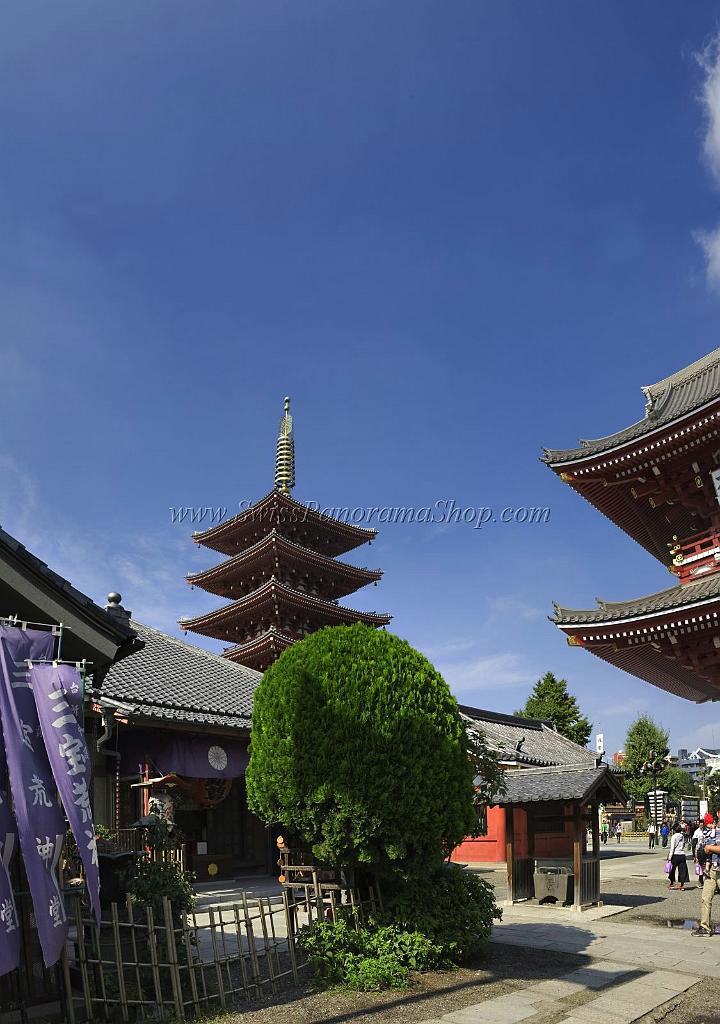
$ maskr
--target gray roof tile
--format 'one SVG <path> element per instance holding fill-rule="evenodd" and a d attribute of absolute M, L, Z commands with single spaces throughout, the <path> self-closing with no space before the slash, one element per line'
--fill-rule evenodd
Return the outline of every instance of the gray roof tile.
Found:
<path fill-rule="evenodd" d="M 546 768 L 520 769 L 507 772 L 504 778 L 506 791 L 503 795 L 497 795 L 495 799 L 498 804 L 514 804 L 563 800 L 585 800 L 596 793 L 604 800 L 624 802 L 628 799 L 626 793 L 607 765 L 590 768 L 584 765 L 567 765 L 560 769 Z"/>
<path fill-rule="evenodd" d="M 666 425 L 715 399 L 720 398 L 720 347 L 686 367 L 655 384 L 642 389 L 646 399 L 646 415 L 642 420 L 613 434 L 597 439 L 580 441 L 580 447 L 560 450 L 546 449 L 544 461 L 551 464 L 575 461 L 608 451 Z"/>
<path fill-rule="evenodd" d="M 502 759 L 529 765 L 561 765 L 582 763 L 593 767 L 596 763 L 596 754 L 576 744 L 555 731 L 549 723 L 543 721 L 496 713 L 461 705 L 459 709 L 469 725 L 478 727 L 494 747 L 504 755 Z"/>
<path fill-rule="evenodd" d="M 100 697 L 126 705 L 131 716 L 181 723 L 249 729 L 254 693 L 262 677 L 260 673 L 133 620 L 132 625 L 142 645 L 112 665 L 101 685 Z"/>
<path fill-rule="evenodd" d="M 598 600 L 598 608 L 584 610 L 567 608 L 556 605 L 553 620 L 557 625 L 590 625 L 641 617 L 656 613 L 670 612 L 674 609 L 688 606 L 700 602 L 716 600 L 720 595 L 720 573 L 715 572 L 694 582 L 682 585 L 677 584 L 670 588 L 640 598 L 618 602 L 609 602 Z"/>

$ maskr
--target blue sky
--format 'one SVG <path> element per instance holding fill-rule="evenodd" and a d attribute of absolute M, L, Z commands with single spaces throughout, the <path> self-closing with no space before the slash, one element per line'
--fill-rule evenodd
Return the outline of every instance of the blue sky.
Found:
<path fill-rule="evenodd" d="M 357 561 L 386 570 L 382 584 L 355 597 L 356 605 L 393 612 L 393 629 L 431 656 L 462 700 L 512 712 L 546 669 L 565 676 L 612 752 L 637 712 L 650 712 L 672 731 L 672 745 L 720 744 L 720 709 L 690 706 L 571 648 L 547 619 L 553 599 L 575 607 L 636 596 L 671 584 L 668 573 L 538 462 L 540 446 L 560 447 L 622 427 L 643 415 L 640 389 L 720 345 L 720 81 L 713 39 L 719 25 L 716 4 L 656 2 L 448 2 L 355 0 L 78 3 L 5 3 L 0 20 L 0 362 L 0 524 L 96 599 L 117 588 L 138 617 L 163 629 L 216 603 L 182 581 L 215 556 L 194 550 L 190 525 L 171 525 L 170 505 L 226 505 L 259 497 L 271 487 L 276 429 L 285 393 L 292 395 L 296 427 L 298 498 L 330 506 L 424 506 L 453 499 L 461 506 L 549 506 L 550 522 L 538 525 L 387 525 Z"/>

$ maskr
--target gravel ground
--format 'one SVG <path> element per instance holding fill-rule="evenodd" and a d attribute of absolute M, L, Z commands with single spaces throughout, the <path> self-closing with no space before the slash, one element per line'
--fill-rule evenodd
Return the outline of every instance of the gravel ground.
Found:
<path fill-rule="evenodd" d="M 589 958 L 577 955 L 545 952 L 529 958 L 526 950 L 492 943 L 475 964 L 450 972 L 432 972 L 414 976 L 409 990 L 372 993 L 348 993 L 335 991 L 315 993 L 308 989 L 290 991 L 279 997 L 281 1002 L 266 1001 L 249 1004 L 240 1012 L 212 1017 L 213 1024 L 358 1024 L 415 1024 L 527 986 L 532 983 L 555 978 L 587 963 Z"/>
<path fill-rule="evenodd" d="M 670 1024 L 720 1024 L 720 980 L 712 979 L 703 979 L 696 985 L 678 997 L 639 1019 L 635 1024 L 659 1024 L 663 1022 Z"/>

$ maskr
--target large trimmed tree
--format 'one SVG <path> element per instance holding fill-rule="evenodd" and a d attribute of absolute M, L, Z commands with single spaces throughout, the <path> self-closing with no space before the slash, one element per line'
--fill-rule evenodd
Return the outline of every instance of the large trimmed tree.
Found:
<path fill-rule="evenodd" d="M 551 721 L 559 733 L 583 747 L 588 743 L 593 723 L 581 713 L 576 697 L 568 692 L 566 680 L 556 678 L 552 672 L 547 672 L 535 685 L 524 706 L 516 714 L 525 717 Z"/>
<path fill-rule="evenodd" d="M 468 741 L 456 702 L 444 680 L 423 655 L 394 635 L 358 624 L 321 629 L 286 650 L 264 675 L 254 700 L 250 765 L 246 777 L 249 806 L 264 822 L 279 822 L 310 845 L 317 861 L 355 868 L 366 867 L 381 875 L 409 876 L 433 870 L 461 839 L 475 830 L 477 818 L 473 803 L 473 765 L 468 753 Z"/>

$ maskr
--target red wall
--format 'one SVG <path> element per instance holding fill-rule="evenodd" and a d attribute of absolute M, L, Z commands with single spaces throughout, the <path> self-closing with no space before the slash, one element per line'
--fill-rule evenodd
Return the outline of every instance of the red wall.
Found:
<path fill-rule="evenodd" d="M 479 838 L 467 838 L 453 850 L 450 861 L 464 863 L 504 863 L 506 858 L 505 849 L 506 837 L 505 810 L 500 807 L 490 807 L 487 813 L 487 835 Z M 571 826 L 568 822 L 565 832 L 535 834 L 535 857 L 572 857 L 572 841 Z M 522 809 L 516 808 L 514 813 L 515 853 L 517 857 L 527 856 L 527 817 Z"/>
<path fill-rule="evenodd" d="M 505 844 L 506 840 L 505 821 L 505 810 L 500 807 L 489 807 L 487 813 L 487 835 L 476 838 L 467 838 L 452 851 L 451 860 L 455 862 L 470 863 L 505 862 Z"/>

